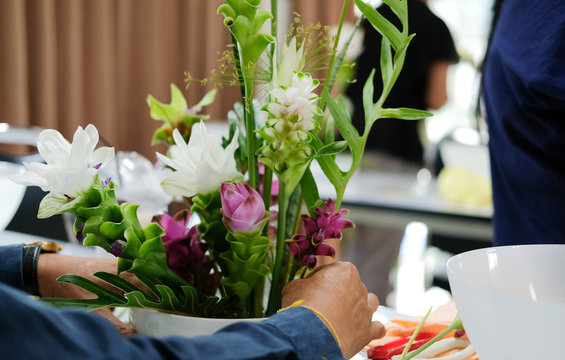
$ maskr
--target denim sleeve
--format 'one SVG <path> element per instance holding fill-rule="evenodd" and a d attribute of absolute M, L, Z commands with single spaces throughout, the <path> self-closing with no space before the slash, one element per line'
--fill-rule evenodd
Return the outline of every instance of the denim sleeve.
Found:
<path fill-rule="evenodd" d="M 213 335 L 188 339 L 181 337 L 154 338 L 143 336 L 122 337 L 109 322 L 96 315 L 77 310 L 59 310 L 25 296 L 24 293 L 4 285 L 0 284 L 0 322 L 0 344 L 3 359 L 114 359 L 118 360 L 135 359 L 220 359 L 224 360 L 237 359 L 343 359 L 341 352 L 331 333 L 320 319 L 308 309 L 297 307 L 286 310 L 260 323 L 238 323 L 225 328 Z"/>
<path fill-rule="evenodd" d="M 23 244 L 16 244 L 14 245 L 10 245 L 0 246 L 0 282 L 23 290 L 22 261 L 22 252 Z"/>

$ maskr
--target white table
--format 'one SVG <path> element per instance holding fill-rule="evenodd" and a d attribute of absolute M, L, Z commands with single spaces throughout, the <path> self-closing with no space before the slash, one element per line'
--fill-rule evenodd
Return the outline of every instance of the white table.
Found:
<path fill-rule="evenodd" d="M 96 247 L 86 247 L 79 244 L 64 242 L 34 235 L 11 231 L 5 230 L 0 232 L 0 246 L 5 245 L 15 244 L 30 243 L 48 240 L 50 241 L 54 241 L 60 244 L 62 248 L 61 254 L 86 257 L 98 257 L 111 256 L 113 255 L 108 255 L 103 250 Z"/>
<path fill-rule="evenodd" d="M 428 184 L 419 184 L 414 175 L 391 173 L 380 171 L 370 171 L 358 170 L 351 179 L 345 192 L 342 207 L 350 210 L 349 217 L 356 223 L 378 226 L 383 226 L 404 229 L 408 223 L 416 221 L 425 223 L 431 233 L 440 234 L 457 238 L 468 238 L 492 243 L 492 215 L 493 211 L 491 206 L 463 206 L 449 203 L 440 196 L 437 189 L 436 179 L 432 178 Z M 314 168 L 313 173 L 317 180 L 321 198 L 335 197 L 335 191 L 333 187 L 321 172 Z"/>

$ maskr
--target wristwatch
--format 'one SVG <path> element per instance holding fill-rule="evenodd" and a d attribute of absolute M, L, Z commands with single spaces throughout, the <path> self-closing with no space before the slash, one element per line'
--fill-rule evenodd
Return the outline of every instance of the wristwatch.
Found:
<path fill-rule="evenodd" d="M 41 241 L 27 244 L 24 244 L 22 252 L 22 263 L 23 285 L 23 290 L 34 296 L 39 296 L 39 293 L 37 277 L 37 265 L 39 257 L 41 253 L 57 253 L 63 248 L 57 243 L 53 241 Z"/>

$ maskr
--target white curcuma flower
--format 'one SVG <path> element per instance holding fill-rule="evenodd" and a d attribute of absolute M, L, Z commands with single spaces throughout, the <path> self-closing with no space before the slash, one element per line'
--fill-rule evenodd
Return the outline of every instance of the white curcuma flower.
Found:
<path fill-rule="evenodd" d="M 281 46 L 281 60 L 279 64 L 274 67 L 273 79 L 272 81 L 273 87 L 286 86 L 291 86 L 294 72 L 302 72 L 305 64 L 304 45 L 304 41 L 298 49 L 296 43 L 296 37 L 293 37 L 288 45 L 283 43 Z"/>
<path fill-rule="evenodd" d="M 282 118 L 290 116 L 296 116 L 302 123 L 304 130 L 312 130 L 315 126 L 313 120 L 314 116 L 318 113 L 319 109 L 316 104 L 318 99 L 317 94 L 313 92 L 320 83 L 316 80 L 312 79 L 311 75 L 307 73 L 294 73 L 292 80 L 292 85 L 289 87 L 282 87 L 271 90 L 271 96 L 275 101 L 267 105 L 267 111 L 276 118 Z"/>
<path fill-rule="evenodd" d="M 74 135 L 72 144 L 68 142 L 58 131 L 51 129 L 44 130 L 38 135 L 37 146 L 40 154 L 46 163 L 33 162 L 29 163 L 24 162 L 25 172 L 10 178 L 14 181 L 28 186 L 38 186 L 44 191 L 50 192 L 51 196 L 75 198 L 90 188 L 100 169 L 114 158 L 114 148 L 104 147 L 95 150 L 99 137 L 97 129 L 90 123 L 85 129 L 79 126 Z"/>
<path fill-rule="evenodd" d="M 237 171 L 234 157 L 234 153 L 238 146 L 238 133 L 237 129 L 230 144 L 224 149 L 214 137 L 209 135 L 203 122 L 193 124 L 191 135 L 187 145 L 176 128 L 173 133 L 174 144 L 170 149 L 170 157 L 157 153 L 157 158 L 175 171 L 161 182 L 163 189 L 171 196 L 191 197 L 197 194 L 207 194 L 219 189 L 223 182 L 229 182 L 242 177 L 241 173 Z"/>

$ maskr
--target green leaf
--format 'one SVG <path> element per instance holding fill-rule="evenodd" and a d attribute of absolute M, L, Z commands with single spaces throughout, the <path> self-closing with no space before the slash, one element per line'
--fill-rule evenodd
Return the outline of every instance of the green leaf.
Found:
<path fill-rule="evenodd" d="M 233 306 L 238 302 L 236 297 L 219 298 L 215 296 L 208 296 L 191 285 L 185 285 L 180 287 L 178 292 L 167 286 L 155 283 L 144 276 L 137 277 L 150 288 L 154 295 L 154 298 L 142 291 L 128 281 L 110 273 L 95 273 L 96 276 L 109 284 L 128 291 L 123 296 L 113 292 L 85 278 L 75 275 L 64 275 L 57 280 L 75 285 L 95 294 L 98 298 L 92 299 L 43 298 L 41 300 L 56 306 L 65 306 L 78 307 L 88 310 L 93 310 L 105 307 L 128 307 L 145 308 L 198 316 L 215 317 L 228 317 L 234 314 Z"/>
<path fill-rule="evenodd" d="M 309 167 L 305 172 L 301 180 L 300 185 L 302 190 L 302 194 L 307 208 L 309 209 L 314 206 L 314 205 L 320 198 L 316 182 Z"/>
<path fill-rule="evenodd" d="M 286 194 L 292 194 L 292 193 L 300 181 L 304 173 L 308 167 L 311 161 L 311 159 L 304 162 L 290 166 L 281 176 L 283 177 L 283 183 L 285 187 Z"/>
<path fill-rule="evenodd" d="M 170 86 L 171 90 L 171 102 L 170 106 L 171 110 L 173 110 L 179 115 L 181 115 L 187 108 L 188 107 L 187 102 L 183 94 L 179 88 L 173 83 L 172 82 Z"/>
<path fill-rule="evenodd" d="M 344 141 L 338 141 L 324 146 L 316 153 L 314 157 L 326 156 L 331 155 L 335 155 L 345 150 L 348 146 L 347 141 L 343 140 Z"/>
<path fill-rule="evenodd" d="M 392 45 L 396 52 L 403 44 L 404 37 L 402 33 L 389 21 L 385 18 L 372 6 L 368 4 L 362 0 L 354 0 L 356 4 L 359 9 L 376 30 L 384 36 L 390 39 Z"/>
<path fill-rule="evenodd" d="M 391 81 L 393 73 L 393 65 L 392 54 L 390 46 L 390 41 L 386 37 L 382 37 L 381 45 L 380 66 L 383 84 L 387 84 Z"/>
<path fill-rule="evenodd" d="M 247 41 L 243 44 L 241 53 L 245 55 L 244 59 L 243 70 L 248 64 L 248 62 L 256 63 L 261 55 L 268 45 L 274 43 L 274 40 L 272 36 L 268 34 L 255 34 L 249 37 Z"/>
<path fill-rule="evenodd" d="M 432 116 L 434 115 L 426 111 L 416 109 L 406 108 L 396 108 L 392 109 L 381 109 L 378 113 L 378 118 L 391 118 L 409 120 L 418 120 Z"/>
<path fill-rule="evenodd" d="M 111 285 L 112 285 L 126 293 L 135 291 L 139 291 L 142 295 L 143 294 L 146 299 L 153 299 L 150 295 L 146 293 L 130 282 L 124 279 L 117 275 L 105 272 L 97 272 L 93 274 L 93 275 Z"/>
<path fill-rule="evenodd" d="M 347 144 L 351 149 L 353 156 L 361 156 L 362 154 L 364 142 L 353 125 L 351 119 L 347 105 L 341 96 L 338 98 L 339 103 L 336 103 L 327 92 L 323 95 L 327 98 L 327 104 L 330 111 L 342 136 L 347 142 Z"/>
<path fill-rule="evenodd" d="M 217 89 L 213 89 L 205 94 L 203 98 L 201 99 L 199 103 L 194 106 L 196 108 L 208 106 L 208 105 L 212 104 L 215 99 L 217 93 Z"/>

